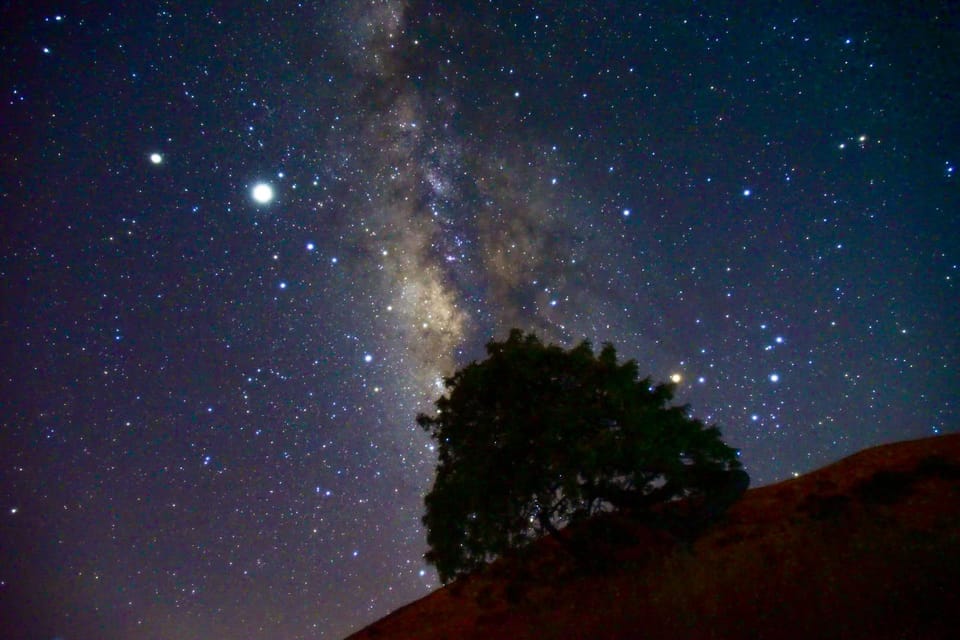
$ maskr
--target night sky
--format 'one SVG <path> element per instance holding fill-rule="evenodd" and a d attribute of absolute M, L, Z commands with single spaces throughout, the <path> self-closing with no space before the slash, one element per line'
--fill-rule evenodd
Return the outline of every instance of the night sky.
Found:
<path fill-rule="evenodd" d="M 611 342 L 655 379 L 678 379 L 678 398 L 698 417 L 720 425 L 757 485 L 791 477 L 873 444 L 957 431 L 960 333 L 960 10 L 953 2 L 838 3 L 294 1 L 0 3 L 2 297 L 0 383 L 0 603 L 7 639 L 337 639 L 439 586 L 423 555 L 422 498 L 432 481 L 436 454 L 413 418 L 439 395 L 442 376 L 483 355 L 483 344 L 517 326 L 562 345 Z"/>

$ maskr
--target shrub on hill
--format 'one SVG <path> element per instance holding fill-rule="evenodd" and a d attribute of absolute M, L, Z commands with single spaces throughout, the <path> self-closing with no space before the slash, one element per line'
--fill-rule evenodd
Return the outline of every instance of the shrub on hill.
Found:
<path fill-rule="evenodd" d="M 506 341 L 488 343 L 486 360 L 471 363 L 445 380 L 447 393 L 436 401 L 436 415 L 418 415 L 418 422 L 437 443 L 439 459 L 435 484 L 425 499 L 429 550 L 426 555 L 445 583 L 546 533 L 558 533 L 558 527 L 616 508 L 642 513 L 661 503 L 692 495 L 704 496 L 701 519 L 710 519 L 730 505 L 746 488 L 749 478 L 741 471 L 736 450 L 723 443 L 719 429 L 689 416 L 685 406 L 672 406 L 673 386 L 639 378 L 635 360 L 618 363 L 615 348 L 607 343 L 597 355 L 586 341 L 569 350 L 542 343 L 535 335 L 513 330 Z"/>

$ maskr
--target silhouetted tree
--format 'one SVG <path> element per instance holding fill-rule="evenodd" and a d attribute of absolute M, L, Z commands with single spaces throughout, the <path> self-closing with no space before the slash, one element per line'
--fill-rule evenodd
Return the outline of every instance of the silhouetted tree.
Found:
<path fill-rule="evenodd" d="M 615 348 L 607 343 L 597 356 L 587 341 L 569 350 L 543 343 L 534 335 L 514 329 L 505 342 L 488 342 L 486 360 L 469 364 L 444 381 L 448 392 L 436 401 L 436 416 L 421 414 L 416 419 L 437 443 L 439 458 L 435 484 L 425 499 L 429 551 L 425 558 L 436 567 L 444 583 L 546 533 L 556 533 L 559 526 L 614 507 L 643 512 L 656 504 L 692 494 L 706 494 L 723 474 L 740 468 L 736 450 L 722 443 L 719 430 L 688 416 L 686 406 L 671 406 L 673 386 L 665 384 L 653 385 L 649 378 L 639 379 L 635 361 L 618 363 Z"/>

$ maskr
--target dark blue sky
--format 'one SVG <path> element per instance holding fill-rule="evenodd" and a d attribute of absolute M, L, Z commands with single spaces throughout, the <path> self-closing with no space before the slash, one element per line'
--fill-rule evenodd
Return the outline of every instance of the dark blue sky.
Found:
<path fill-rule="evenodd" d="M 439 377 L 482 355 L 482 344 L 517 325 L 563 345 L 610 342 L 657 380 L 679 375 L 679 396 L 699 418 L 718 423 L 758 485 L 802 473 L 870 445 L 957 430 L 960 135 L 960 14 L 953 3 L 777 3 L 752 9 L 740 3 L 461 3 L 342 0 L 338 2 L 125 3 L 3 3 L 0 206 L 3 345 L 0 367 L 0 604 L 12 638 L 337 638 L 436 588 L 436 575 L 423 561 L 422 497 L 432 481 L 434 454 L 413 417 L 437 397 Z M 260 182 L 273 189 L 271 201 L 258 204 L 252 192 Z"/>

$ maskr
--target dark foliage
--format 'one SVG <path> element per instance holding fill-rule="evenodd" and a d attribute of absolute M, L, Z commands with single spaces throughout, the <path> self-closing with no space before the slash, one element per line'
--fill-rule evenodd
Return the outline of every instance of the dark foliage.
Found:
<path fill-rule="evenodd" d="M 886 505 L 891 505 L 909 496 L 913 490 L 915 482 L 929 478 L 938 478 L 948 480 L 960 478 L 960 465 L 938 456 L 928 456 L 919 462 L 913 471 L 902 471 L 880 470 L 856 486 L 855 493 L 865 502 Z"/>
<path fill-rule="evenodd" d="M 884 470 L 879 470 L 869 478 L 858 484 L 855 490 L 858 496 L 867 503 L 886 504 L 893 504 L 903 499 L 910 494 L 914 482 L 916 478 L 914 474 L 908 472 Z"/>
<path fill-rule="evenodd" d="M 506 341 L 487 344 L 488 359 L 470 364 L 445 381 L 447 393 L 436 402 L 436 416 L 418 415 L 418 422 L 438 444 L 439 460 L 435 485 L 425 499 L 429 550 L 426 556 L 446 582 L 567 523 L 584 519 L 598 512 L 618 508 L 641 513 L 658 504 L 688 495 L 719 496 L 710 504 L 723 509 L 745 489 L 745 473 L 728 474 L 740 468 L 736 450 L 722 442 L 719 430 L 690 417 L 685 406 L 672 406 L 673 387 L 639 378 L 635 361 L 618 363 L 615 349 L 607 343 L 597 356 L 587 341 L 570 350 L 542 343 L 537 337 L 514 329 Z M 739 493 L 733 497 L 731 477 Z"/>
<path fill-rule="evenodd" d="M 926 457 L 918 463 L 916 471 L 920 477 L 929 478 L 940 478 L 948 480 L 953 480 L 960 479 L 960 465 L 942 457 L 933 455 Z"/>
<path fill-rule="evenodd" d="M 800 506 L 800 510 L 807 514 L 815 520 L 828 522 L 837 520 L 848 513 L 850 508 L 850 500 L 849 496 L 838 494 L 812 494 L 806 498 Z"/>

